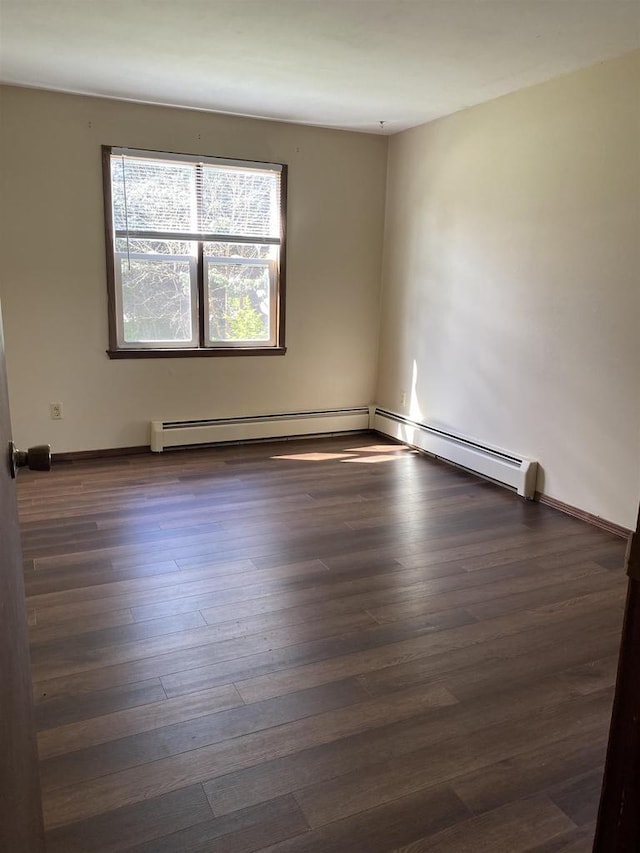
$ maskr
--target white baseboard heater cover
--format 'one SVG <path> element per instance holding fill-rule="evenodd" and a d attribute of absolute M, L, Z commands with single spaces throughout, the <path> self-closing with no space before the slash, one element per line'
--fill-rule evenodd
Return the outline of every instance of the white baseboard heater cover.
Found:
<path fill-rule="evenodd" d="M 360 406 L 350 408 L 229 418 L 180 421 L 151 421 L 150 447 L 153 452 L 162 452 L 165 448 L 279 438 L 284 438 L 365 430 L 369 429 L 370 407 Z"/>
<path fill-rule="evenodd" d="M 371 424 L 372 429 L 420 449 L 435 457 L 444 459 L 483 476 L 515 489 L 519 495 L 529 499 L 534 499 L 537 473 L 537 462 L 500 450 L 484 446 L 469 439 L 457 436 L 413 420 L 393 412 L 375 407 L 372 411 Z"/>

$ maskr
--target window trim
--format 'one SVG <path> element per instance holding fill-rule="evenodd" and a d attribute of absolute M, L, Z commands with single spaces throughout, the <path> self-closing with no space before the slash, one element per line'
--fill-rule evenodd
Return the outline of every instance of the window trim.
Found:
<path fill-rule="evenodd" d="M 206 328 L 205 305 L 204 300 L 206 285 L 204 280 L 205 268 L 203 249 L 204 242 L 242 242 L 232 235 L 202 234 L 198 243 L 198 257 L 196 263 L 196 272 L 198 303 L 194 311 L 198 321 L 196 332 L 198 346 L 165 345 L 161 347 L 154 343 L 122 346 L 117 339 L 122 323 L 116 275 L 113 213 L 111 186 L 111 157 L 114 152 L 125 150 L 122 146 L 102 146 L 103 191 L 107 285 L 109 346 L 106 352 L 110 359 L 251 356 L 265 356 L 284 355 L 287 350 L 285 343 L 287 185 L 288 165 L 230 158 L 214 157 L 223 165 L 264 166 L 277 165 L 281 167 L 280 192 L 280 209 L 279 276 L 275 281 L 276 293 L 274 303 L 275 310 L 272 321 L 275 326 L 274 342 L 264 344 L 228 342 L 223 344 L 207 345 L 204 339 Z M 125 149 L 135 153 L 154 155 L 159 159 L 179 159 L 196 162 L 206 155 L 194 155 L 145 149 Z M 274 244 L 274 239 L 250 237 L 241 241 L 254 243 Z M 186 238 L 186 235 L 172 235 L 173 239 Z"/>

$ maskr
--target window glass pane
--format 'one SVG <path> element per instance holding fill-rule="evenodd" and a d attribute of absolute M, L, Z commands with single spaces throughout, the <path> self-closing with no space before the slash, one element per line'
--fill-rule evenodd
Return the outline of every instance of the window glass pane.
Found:
<path fill-rule="evenodd" d="M 196 170 L 194 164 L 112 156 L 112 190 L 114 225 L 115 230 L 144 230 L 188 232 L 197 229 L 196 184 Z"/>
<path fill-rule="evenodd" d="M 253 237 L 280 237 L 280 173 L 256 169 L 237 169 L 230 167 L 203 165 L 202 170 L 202 231 L 217 234 L 232 234 Z"/>
<path fill-rule="evenodd" d="M 216 243 L 205 243 L 205 260 L 207 264 L 208 320 L 209 342 L 241 342 L 246 341 L 267 342 L 271 339 L 272 317 L 272 270 L 278 250 L 276 246 Z"/>
<path fill-rule="evenodd" d="M 193 303 L 195 287 L 193 260 L 184 252 L 169 253 L 171 249 L 190 249 L 192 244 L 175 242 L 145 241 L 148 249 L 156 249 L 145 253 L 132 250 L 143 248 L 142 241 L 130 241 L 128 253 L 126 247 L 127 240 L 118 241 L 118 248 L 126 249 L 116 255 L 116 260 L 121 290 L 121 301 L 124 343 L 164 342 L 169 343 L 190 343 L 193 339 Z"/>

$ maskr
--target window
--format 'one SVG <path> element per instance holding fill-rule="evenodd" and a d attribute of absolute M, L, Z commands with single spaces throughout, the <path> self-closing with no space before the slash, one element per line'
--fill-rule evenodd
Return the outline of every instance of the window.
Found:
<path fill-rule="evenodd" d="M 197 355 L 284 354 L 284 254 L 286 174 L 285 165 L 107 147 L 103 148 L 109 306 L 109 354 L 112 358 Z"/>

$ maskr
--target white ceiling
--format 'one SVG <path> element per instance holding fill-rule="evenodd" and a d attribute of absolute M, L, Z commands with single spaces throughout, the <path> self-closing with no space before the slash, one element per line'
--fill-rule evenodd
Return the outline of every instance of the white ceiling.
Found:
<path fill-rule="evenodd" d="M 392 133 L 640 47 L 640 0 L 0 0 L 0 80 L 6 83 L 366 131 L 380 131 L 379 121 Z"/>

